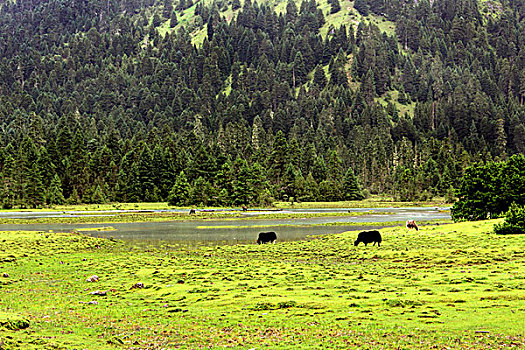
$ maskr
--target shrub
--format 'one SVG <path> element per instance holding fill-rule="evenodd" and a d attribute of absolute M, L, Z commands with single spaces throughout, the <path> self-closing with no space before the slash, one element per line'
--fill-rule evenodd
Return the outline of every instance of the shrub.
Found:
<path fill-rule="evenodd" d="M 291 308 L 296 306 L 298 304 L 295 301 L 292 300 L 288 301 L 279 302 L 276 306 L 280 309 Z"/>
<path fill-rule="evenodd" d="M 501 224 L 497 224 L 493 227 L 496 234 L 520 234 L 525 233 L 525 206 L 521 206 L 513 203 L 510 208 L 506 214 L 505 221 Z"/>
<path fill-rule="evenodd" d="M 480 220 L 502 216 L 509 210 L 510 205 L 514 202 L 520 205 L 525 205 L 525 156 L 521 154 L 512 156 L 505 162 L 489 162 L 485 164 L 476 164 L 466 169 L 457 192 L 458 199 L 454 204 L 451 210 L 451 214 L 454 221 L 469 220 Z"/>
<path fill-rule="evenodd" d="M 258 303 L 250 309 L 257 311 L 268 310 L 272 310 L 276 308 L 275 304 L 268 302 L 258 302 Z"/>

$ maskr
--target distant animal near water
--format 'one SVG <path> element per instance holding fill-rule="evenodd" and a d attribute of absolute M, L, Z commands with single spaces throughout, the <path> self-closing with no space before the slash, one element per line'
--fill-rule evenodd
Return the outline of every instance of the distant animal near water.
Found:
<path fill-rule="evenodd" d="M 356 247 L 360 242 L 364 242 L 365 246 L 369 243 L 375 243 L 373 244 L 374 246 L 376 242 L 377 243 L 379 247 L 381 242 L 382 242 L 382 238 L 380 232 L 376 230 L 373 230 L 369 231 L 363 231 L 358 234 L 358 237 L 354 244 Z"/>
<path fill-rule="evenodd" d="M 407 220 L 406 223 L 406 228 L 410 230 L 411 229 L 415 229 L 417 231 L 419 230 L 418 226 L 415 221 L 416 220 Z"/>
<path fill-rule="evenodd" d="M 196 214 L 196 213 L 195 209 L 190 209 L 189 214 L 191 215 L 192 214 Z"/>
<path fill-rule="evenodd" d="M 276 233 L 272 231 L 273 232 L 260 232 L 258 236 L 257 243 L 260 244 L 269 243 L 273 243 L 276 241 L 277 237 Z"/>

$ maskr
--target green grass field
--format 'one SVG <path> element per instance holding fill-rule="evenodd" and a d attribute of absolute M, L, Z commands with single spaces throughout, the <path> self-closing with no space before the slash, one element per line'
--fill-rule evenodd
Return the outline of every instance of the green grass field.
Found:
<path fill-rule="evenodd" d="M 106 349 L 117 348 L 140 349 L 217 349 L 227 347 L 243 349 L 326 349 L 330 348 L 393 349 L 453 348 L 458 349 L 500 349 L 525 347 L 525 235 L 499 236 L 492 234 L 493 221 L 423 227 L 418 233 L 398 227 L 381 230 L 384 241 L 381 246 L 353 246 L 357 232 L 312 238 L 305 241 L 273 244 L 206 247 L 166 246 L 147 249 L 133 248 L 122 243 L 74 234 L 11 232 L 0 232 L 0 349 Z M 99 282 L 86 282 L 91 275 L 99 276 Z M 140 281 L 145 288 L 131 288 Z M 24 325 L 25 320 L 30 326 L 16 331 Z"/>

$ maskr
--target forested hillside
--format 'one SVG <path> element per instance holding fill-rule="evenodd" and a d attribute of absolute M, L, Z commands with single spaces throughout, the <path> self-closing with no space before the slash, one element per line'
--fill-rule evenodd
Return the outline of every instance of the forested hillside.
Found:
<path fill-rule="evenodd" d="M 465 167 L 478 161 L 508 158 L 512 153 L 525 153 L 525 1 L 427 0 L 414 1 L 382 0 L 280 2 L 163 0 L 0 0 L 0 199 L 4 208 L 87 202 L 164 201 L 179 205 L 261 205 L 274 199 L 317 200 L 359 199 L 365 193 L 388 193 L 401 200 L 423 199 L 438 195 L 450 197 Z M 384 30 L 383 23 L 391 23 L 396 30 Z"/>

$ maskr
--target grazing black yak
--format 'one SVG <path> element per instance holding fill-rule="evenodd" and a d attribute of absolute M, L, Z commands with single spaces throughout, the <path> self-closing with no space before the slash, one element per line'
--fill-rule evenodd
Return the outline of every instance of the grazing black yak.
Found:
<path fill-rule="evenodd" d="M 366 245 L 365 246 L 369 243 L 375 242 L 374 243 L 375 246 L 376 241 L 379 247 L 381 242 L 382 242 L 382 238 L 380 232 L 376 230 L 372 230 L 370 231 L 363 231 L 358 234 L 358 237 L 354 244 L 356 246 L 361 242 L 362 242 Z"/>
<path fill-rule="evenodd" d="M 258 237 L 257 242 L 258 244 L 269 243 L 267 242 L 274 243 L 277 238 L 277 236 L 275 232 L 260 232 Z"/>
<path fill-rule="evenodd" d="M 416 220 L 407 220 L 406 223 L 406 228 L 410 230 L 411 229 L 415 229 L 417 231 L 419 230 L 418 226 L 415 221 Z"/>

